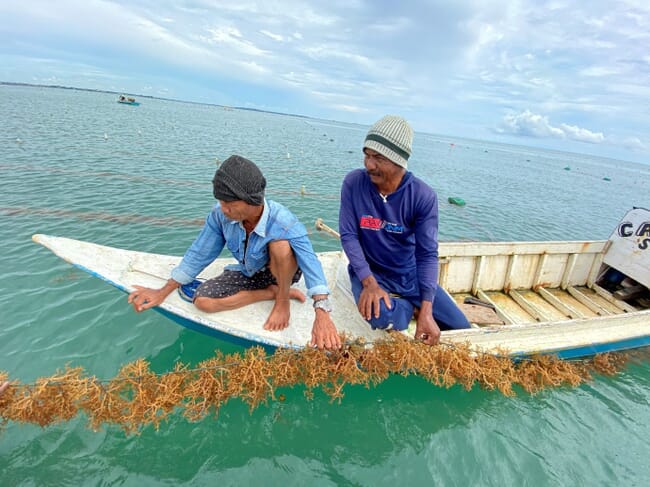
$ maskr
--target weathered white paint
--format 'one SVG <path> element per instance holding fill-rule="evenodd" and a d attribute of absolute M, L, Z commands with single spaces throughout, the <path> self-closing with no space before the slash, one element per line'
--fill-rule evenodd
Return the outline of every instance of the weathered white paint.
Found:
<path fill-rule="evenodd" d="M 439 249 L 445 271 L 440 273 L 440 284 L 451 293 L 466 294 L 473 291 L 474 295 L 495 305 L 497 313 L 507 324 L 463 331 L 445 331 L 442 335 L 442 342 L 453 343 L 468 342 L 477 349 L 490 353 L 529 354 L 558 351 L 650 336 L 650 310 L 637 310 L 613 302 L 602 288 L 597 292 L 588 287 L 595 265 L 600 266 L 605 241 L 559 242 L 441 243 Z M 127 292 L 133 290 L 135 285 L 160 287 L 169 276 L 172 268 L 178 264 L 180 257 L 162 255 L 112 248 L 91 243 L 54 236 L 34 235 L 34 241 L 52 250 L 56 255 Z M 218 331 L 258 343 L 280 347 L 303 347 L 309 342 L 314 314 L 311 303 L 292 302 L 290 327 L 278 332 L 265 331 L 262 326 L 272 307 L 272 302 L 262 302 L 237 310 L 210 314 L 201 312 L 173 292 L 160 307 L 172 313 Z M 345 256 L 341 251 L 319 253 L 332 294 L 334 309 L 332 316 L 337 328 L 351 338 L 360 338 L 369 343 L 384 337 L 384 332 L 372 330 L 359 315 L 351 293 Z M 202 278 L 217 275 L 233 259 L 218 259 L 202 273 Z M 304 280 L 296 285 L 305 292 Z"/>

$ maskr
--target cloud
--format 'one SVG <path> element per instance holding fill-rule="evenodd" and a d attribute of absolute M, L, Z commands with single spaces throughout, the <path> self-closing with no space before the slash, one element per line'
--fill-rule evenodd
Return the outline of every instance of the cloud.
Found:
<path fill-rule="evenodd" d="M 549 121 L 548 117 L 533 113 L 529 109 L 517 114 L 509 114 L 504 117 L 500 127 L 496 130 L 500 133 L 507 133 L 511 134 L 542 138 L 551 137 L 549 138 L 567 139 L 582 142 L 597 144 L 605 141 L 605 136 L 600 132 L 593 132 L 587 129 L 563 123 L 558 126 L 553 126 Z"/>
<path fill-rule="evenodd" d="M 245 39 L 240 30 L 234 27 L 220 27 L 216 28 L 212 28 L 208 30 L 209 35 L 202 38 L 206 43 L 218 45 L 218 49 L 231 49 L 236 53 L 240 55 L 247 56 L 260 57 L 268 54 L 268 52 L 255 46 L 250 40 Z"/>
<path fill-rule="evenodd" d="M 593 132 L 587 129 L 582 128 L 562 123 L 559 128 L 566 134 L 567 138 L 578 141 L 592 143 L 600 143 L 605 140 L 605 136 L 600 132 Z"/>
<path fill-rule="evenodd" d="M 279 42 L 284 41 L 284 37 L 281 35 L 275 34 L 267 30 L 263 29 L 259 32 L 274 40 Z"/>
<path fill-rule="evenodd" d="M 583 151 L 584 143 L 603 144 L 598 150 L 614 147 L 649 151 L 650 115 L 646 102 L 650 97 L 650 30 L 650 7 L 646 0 L 594 0 L 587 5 L 579 0 L 413 0 L 406 2 L 355 0 L 265 0 L 190 0 L 185 2 L 138 0 L 29 0 L 0 3 L 0 80 L 19 81 L 56 76 L 59 84 L 106 89 L 117 83 L 131 93 L 165 91 L 170 98 L 256 107 L 365 124 L 386 113 L 400 113 L 412 121 L 416 130 L 452 135 L 493 136 L 494 115 L 507 113 L 498 132 L 540 138 L 546 146 L 575 147 Z"/>
<path fill-rule="evenodd" d="M 647 143 L 645 143 L 638 137 L 625 137 L 625 138 L 617 142 L 617 144 L 629 150 L 634 152 L 641 153 L 647 152 L 649 148 Z"/>

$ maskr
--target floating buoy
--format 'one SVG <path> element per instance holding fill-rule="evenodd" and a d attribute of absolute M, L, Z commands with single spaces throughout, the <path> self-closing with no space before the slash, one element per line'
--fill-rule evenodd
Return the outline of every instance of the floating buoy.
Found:
<path fill-rule="evenodd" d="M 300 190 L 300 194 L 303 195 L 307 194 L 306 193 L 305 187 L 306 186 L 302 185 Z"/>
<path fill-rule="evenodd" d="M 465 204 L 465 200 L 459 197 L 449 197 L 448 200 L 449 203 L 452 204 L 459 206 L 464 206 Z"/>

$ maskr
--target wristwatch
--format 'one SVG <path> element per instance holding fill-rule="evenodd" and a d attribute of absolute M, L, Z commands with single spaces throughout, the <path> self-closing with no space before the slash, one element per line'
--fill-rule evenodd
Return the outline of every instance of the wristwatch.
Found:
<path fill-rule="evenodd" d="M 332 306 L 328 298 L 324 298 L 324 299 L 315 300 L 313 303 L 313 308 L 316 309 L 321 309 L 329 313 L 332 311 Z"/>

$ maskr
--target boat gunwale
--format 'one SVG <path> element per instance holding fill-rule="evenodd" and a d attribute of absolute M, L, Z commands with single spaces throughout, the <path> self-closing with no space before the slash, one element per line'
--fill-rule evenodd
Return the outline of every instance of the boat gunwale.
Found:
<path fill-rule="evenodd" d="M 507 350 L 507 354 L 514 357 L 529 356 L 537 354 L 557 354 L 563 358 L 572 358 L 586 354 L 587 350 L 600 349 L 611 351 L 624 347 L 631 348 L 637 344 L 645 346 L 650 338 L 650 326 L 647 332 L 642 329 L 646 322 L 650 324 L 650 308 L 633 312 L 622 312 L 614 315 L 528 323 L 516 323 L 463 330 L 443 331 L 441 337 L 443 342 L 460 343 L 481 337 L 499 337 L 499 343 L 493 343 L 485 353 L 498 354 Z M 305 346 L 279 340 L 274 340 L 226 325 L 215 320 L 209 320 L 169 303 L 162 303 L 158 311 L 182 326 L 202 332 L 228 339 L 225 335 L 232 337 L 229 341 L 263 346 L 268 349 L 281 348 L 293 348 L 298 349 Z M 123 249 L 62 237 L 35 234 L 32 238 L 37 243 L 43 245 L 65 261 L 127 293 L 130 288 L 84 265 L 75 262 L 62 249 L 67 245 L 101 247 L 111 252 L 143 256 L 152 261 L 171 258 L 180 259 L 180 257 Z M 551 331 L 562 330 L 556 334 L 571 335 L 572 339 L 567 346 L 550 346 L 551 342 L 559 340 L 556 335 L 545 335 L 549 346 L 517 350 L 516 346 L 508 347 L 507 336 L 517 336 L 523 330 L 529 332 L 537 330 Z M 640 329 L 636 332 L 630 328 L 625 336 L 619 335 L 610 338 L 600 335 L 596 341 L 585 331 L 580 331 L 578 338 L 570 334 L 571 328 L 575 330 L 588 324 L 600 329 L 604 323 L 614 323 L 609 326 L 613 329 L 627 322 L 636 320 L 636 324 L 631 324 L 629 328 L 639 325 Z M 320 252 L 319 255 L 342 255 L 340 250 Z M 476 339 L 472 345 L 477 350 L 481 349 L 481 340 Z M 194 325 L 190 326 L 178 320 L 190 320 Z M 462 246 L 467 247 L 474 244 L 463 241 Z M 220 258 L 219 260 L 232 262 L 233 258 Z M 593 241 L 603 245 L 605 241 Z M 574 243 L 581 247 L 584 242 Z"/>

